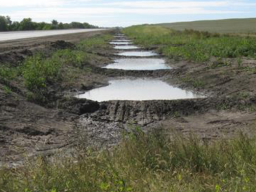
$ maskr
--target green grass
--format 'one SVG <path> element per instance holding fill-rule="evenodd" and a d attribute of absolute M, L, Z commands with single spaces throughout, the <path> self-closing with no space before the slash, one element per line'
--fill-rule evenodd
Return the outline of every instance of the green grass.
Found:
<path fill-rule="evenodd" d="M 15 79 L 16 76 L 19 75 L 20 71 L 20 68 L 16 67 L 15 68 L 10 66 L 6 64 L 1 66 L 0 67 L 0 80 L 7 81 L 9 81 Z"/>
<path fill-rule="evenodd" d="M 79 46 L 77 46 L 79 50 L 87 51 L 88 52 L 99 49 L 105 49 L 109 48 L 109 44 L 105 43 L 108 42 L 114 37 L 110 35 L 103 35 L 105 36 L 101 36 L 101 38 L 97 37 L 91 37 L 89 41 L 87 40 L 82 41 L 77 45 Z"/>
<path fill-rule="evenodd" d="M 29 90 L 35 92 L 39 92 L 47 88 L 47 86 L 55 82 L 60 79 L 61 79 L 61 75 L 60 70 L 62 63 L 57 57 L 44 58 L 42 55 L 38 54 L 36 55 L 31 57 L 27 59 L 24 63 L 22 73 L 24 79 L 25 85 Z"/>
<path fill-rule="evenodd" d="M 44 158 L 40 158 L 27 164 L 23 167 L 14 169 L 2 168 L 0 171 L 0 192 L 34 192 L 38 191 L 43 192 L 96 192 L 100 191 L 117 192 L 131 191 L 138 192 L 178 192 L 240 192 L 244 191 L 249 192 L 254 192 L 256 188 L 256 140 L 248 138 L 242 135 L 238 138 L 229 141 L 225 140 L 220 140 L 210 144 L 206 144 L 195 138 L 185 139 L 177 135 L 171 140 L 165 137 L 161 133 L 145 134 L 137 130 L 134 134 L 130 134 L 119 146 L 111 150 L 104 150 L 100 152 L 90 150 L 78 149 L 78 156 L 59 159 L 55 161 Z"/>
<path fill-rule="evenodd" d="M 149 25 L 145 25 L 143 26 L 135 26 L 124 29 L 124 33 L 135 40 L 135 44 L 136 43 L 148 48 L 154 47 L 158 47 L 158 51 L 169 58 L 178 59 L 182 58 L 188 60 L 198 62 L 202 62 L 209 61 L 212 57 L 219 58 L 240 58 L 242 57 L 255 58 L 256 48 L 256 38 L 250 37 L 243 37 L 213 34 L 206 32 L 200 32 L 191 30 L 187 30 L 182 32 L 174 30 L 159 26 Z"/>
<path fill-rule="evenodd" d="M 169 23 L 159 24 L 159 26 L 162 26 L 170 28 L 175 30 L 179 30 L 184 31 L 182 30 L 190 29 L 200 31 L 207 31 L 213 33 L 221 33 L 242 34 L 256 34 L 256 18 L 250 18 L 246 19 L 235 19 L 217 20 L 199 21 L 189 22 Z"/>

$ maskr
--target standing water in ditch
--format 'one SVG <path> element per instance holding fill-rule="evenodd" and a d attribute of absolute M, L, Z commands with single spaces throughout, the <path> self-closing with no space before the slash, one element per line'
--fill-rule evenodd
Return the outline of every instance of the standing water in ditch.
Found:
<path fill-rule="evenodd" d="M 109 43 L 112 45 L 131 45 L 133 44 L 129 41 L 121 42 L 123 41 L 113 41 Z"/>
<path fill-rule="evenodd" d="M 192 92 L 173 87 L 166 83 L 160 80 L 146 79 L 134 79 L 136 80 L 128 79 L 122 79 L 120 80 L 114 80 L 110 81 L 108 86 L 100 88 L 94 89 L 78 96 L 78 98 L 83 98 L 100 102 L 106 101 L 117 100 L 132 100 L 136 101 L 151 100 L 167 100 L 188 99 L 202 97 L 192 93 Z"/>
<path fill-rule="evenodd" d="M 125 39 L 118 39 L 113 42 L 133 42 L 131 40 Z"/>
<path fill-rule="evenodd" d="M 133 49 L 139 49 L 139 47 L 138 46 L 130 45 L 118 45 L 114 46 L 114 49 L 121 49 L 122 51 L 122 49 L 126 50 Z"/>
<path fill-rule="evenodd" d="M 138 78 L 136 79 L 121 79 L 113 80 L 109 81 L 109 85 L 101 88 L 94 89 L 83 94 L 76 96 L 79 98 L 83 98 L 92 100 L 100 102 L 106 101 L 117 100 L 131 100 L 135 101 L 154 100 L 168 100 L 187 99 L 198 98 L 203 96 L 197 94 L 174 87 L 165 82 L 156 79 L 142 78 Z M 117 56 L 121 58 L 115 59 L 113 64 L 109 64 L 104 68 L 111 69 L 134 70 L 169 70 L 172 68 L 167 65 L 164 59 L 154 58 L 154 57 L 159 55 L 152 51 L 143 51 L 138 47 L 133 45 L 131 41 L 126 39 L 119 39 L 109 43 L 113 44 L 115 49 L 118 50 Z M 121 57 L 125 55 L 125 59 Z M 136 51 L 133 49 L 139 49 Z"/>
<path fill-rule="evenodd" d="M 164 59 L 152 58 L 130 58 L 127 58 L 123 59 L 118 59 L 114 60 L 114 63 L 112 64 L 107 65 L 105 68 L 109 69 L 113 69 L 130 70 L 158 70 L 171 69 L 171 67 L 167 65 L 166 64 Z"/>
<path fill-rule="evenodd" d="M 150 57 L 159 55 L 151 51 L 125 51 L 127 52 L 122 52 L 118 53 L 119 56 L 134 57 Z"/>

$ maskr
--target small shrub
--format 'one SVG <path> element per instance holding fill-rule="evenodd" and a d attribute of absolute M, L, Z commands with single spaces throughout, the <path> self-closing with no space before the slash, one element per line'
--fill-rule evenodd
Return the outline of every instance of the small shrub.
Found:
<path fill-rule="evenodd" d="M 0 80 L 2 80 L 9 81 L 14 79 L 15 78 L 16 78 L 19 73 L 19 68 L 17 67 L 18 68 L 11 67 L 7 65 L 8 66 L 0 66 Z"/>
<path fill-rule="evenodd" d="M 31 57 L 27 59 L 24 63 L 22 73 L 24 79 L 25 85 L 35 96 L 35 98 L 37 98 L 40 100 L 44 99 L 47 93 L 47 89 L 49 85 L 51 85 L 61 79 L 61 73 L 60 69 L 62 65 L 62 64 L 57 58 L 53 57 L 49 58 L 44 58 L 42 55 L 38 54 L 36 55 Z"/>

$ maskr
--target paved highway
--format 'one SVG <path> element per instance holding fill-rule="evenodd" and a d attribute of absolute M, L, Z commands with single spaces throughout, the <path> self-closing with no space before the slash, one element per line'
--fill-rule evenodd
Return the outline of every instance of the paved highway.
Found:
<path fill-rule="evenodd" d="M 106 29 L 71 29 L 69 30 L 56 30 L 38 31 L 24 31 L 6 32 L 0 32 L 0 42 L 14 40 L 22 39 L 31 38 L 41 37 L 58 35 L 71 34 L 78 33 L 89 32 L 105 30 Z"/>

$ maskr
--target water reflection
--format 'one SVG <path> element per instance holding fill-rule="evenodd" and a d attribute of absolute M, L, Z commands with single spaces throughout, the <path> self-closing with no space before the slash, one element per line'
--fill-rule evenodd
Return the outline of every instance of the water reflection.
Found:
<path fill-rule="evenodd" d="M 131 56 L 138 57 L 144 57 L 157 56 L 157 54 L 151 51 L 131 51 L 127 52 L 121 52 L 117 54 L 120 56 L 129 56 L 133 57 Z"/>
<path fill-rule="evenodd" d="M 132 43 L 130 42 L 121 42 L 117 41 L 113 41 L 111 42 L 110 43 L 110 44 L 115 45 L 132 45 Z"/>
<path fill-rule="evenodd" d="M 131 49 L 139 49 L 139 47 L 131 45 L 120 45 L 118 46 L 114 46 L 114 49 L 128 49 L 126 50 Z"/>
<path fill-rule="evenodd" d="M 116 58 L 115 63 L 107 65 L 105 68 L 112 69 L 131 70 L 156 70 L 167 69 L 171 69 L 171 67 L 167 65 L 166 66 L 165 60 L 161 59 L 150 58 L 146 59 L 134 58 L 132 59 L 129 58 L 125 59 L 117 59 Z"/>
<path fill-rule="evenodd" d="M 114 80 L 110 81 L 108 86 L 92 90 L 78 96 L 78 98 L 84 98 L 100 102 L 104 101 L 117 100 L 132 100 L 136 101 L 149 100 L 170 100 L 185 99 L 203 97 L 198 95 L 191 93 L 193 92 L 183 90 L 179 88 L 176 88 L 160 80 L 146 79 L 134 79 L 136 80 L 128 79 L 121 80 Z"/>
<path fill-rule="evenodd" d="M 117 42 L 131 42 L 131 40 L 125 39 L 117 39 L 113 41 Z"/>

